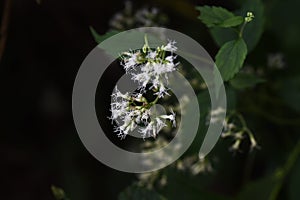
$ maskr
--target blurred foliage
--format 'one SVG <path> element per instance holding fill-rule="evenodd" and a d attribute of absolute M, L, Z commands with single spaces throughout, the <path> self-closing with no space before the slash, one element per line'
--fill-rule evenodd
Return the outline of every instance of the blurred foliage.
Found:
<path fill-rule="evenodd" d="M 240 90 L 252 87 L 254 87 L 256 84 L 265 82 L 266 80 L 263 79 L 252 74 L 242 73 L 240 73 L 232 79 L 230 81 L 231 86 L 235 88 L 236 89 Z"/>

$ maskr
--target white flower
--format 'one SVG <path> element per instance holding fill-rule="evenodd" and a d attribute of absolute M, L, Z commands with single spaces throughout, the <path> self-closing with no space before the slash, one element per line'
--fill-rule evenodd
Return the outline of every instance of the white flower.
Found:
<path fill-rule="evenodd" d="M 153 60 L 156 58 L 157 54 L 157 52 L 156 51 L 152 51 L 148 53 L 146 57 Z"/>
<path fill-rule="evenodd" d="M 177 49 L 176 45 L 175 47 L 176 42 L 174 41 L 172 41 L 170 40 L 167 45 L 162 47 L 162 49 L 166 51 L 175 52 Z"/>
<path fill-rule="evenodd" d="M 137 81 L 139 84 L 140 82 L 140 87 L 145 88 L 150 81 L 151 80 L 151 76 L 147 73 L 142 73 L 138 74 L 133 74 L 132 80 Z"/>
<path fill-rule="evenodd" d="M 138 63 L 138 57 L 139 53 L 138 52 L 134 53 L 129 52 L 125 52 L 123 56 L 124 56 L 123 62 L 121 63 L 126 71 L 127 72 L 135 68 Z"/>
<path fill-rule="evenodd" d="M 156 117 L 155 120 L 156 120 L 157 132 L 158 132 L 163 128 L 167 126 L 159 117 Z"/>
<path fill-rule="evenodd" d="M 140 131 L 143 137 L 144 138 L 148 136 L 151 136 L 156 137 L 156 128 L 153 121 L 149 123 L 146 127 L 147 128 L 141 128 Z"/>
<path fill-rule="evenodd" d="M 141 124 L 139 131 L 142 135 L 143 138 L 150 136 L 155 137 L 166 125 L 165 121 L 168 120 L 172 123 L 173 127 L 176 127 L 176 116 L 172 109 L 170 115 L 163 115 L 156 117 L 155 113 L 151 113 L 151 107 L 156 103 L 158 99 L 168 95 L 168 74 L 176 70 L 178 63 L 175 64 L 174 61 L 177 57 L 172 54 L 177 49 L 175 46 L 175 41 L 171 41 L 166 45 L 155 49 L 157 50 L 151 50 L 146 41 L 142 51 L 140 50 L 126 52 L 122 54 L 121 59 L 122 59 L 121 64 L 124 68 L 127 74 L 131 76 L 131 80 L 138 82 L 140 89 L 139 91 L 133 94 L 125 93 L 121 93 L 116 86 L 112 95 L 111 110 L 111 119 L 116 122 L 118 126 L 114 130 L 120 138 L 124 138 Z M 153 102 L 148 102 L 146 98 L 142 95 L 147 92 L 152 90 L 152 94 L 157 96 Z M 168 52 L 166 57 L 166 51 L 172 51 L 170 56 Z"/>
<path fill-rule="evenodd" d="M 130 98 L 128 94 L 129 93 L 123 94 L 121 93 L 116 86 L 114 93 L 112 95 L 112 100 L 113 102 L 111 104 L 111 113 L 112 111 L 111 119 L 114 120 L 120 117 L 126 113 L 128 113 L 127 112 L 129 108 L 128 101 Z"/>
<path fill-rule="evenodd" d="M 156 136 L 161 130 L 163 128 L 166 126 L 168 126 L 158 117 L 157 116 L 154 120 L 149 123 L 148 123 L 146 127 L 140 129 L 140 133 L 142 134 L 143 138 L 151 136 L 153 137 L 157 137 Z"/>
<path fill-rule="evenodd" d="M 153 93 L 159 97 L 160 98 L 165 96 L 163 95 L 171 95 L 167 92 L 168 90 L 168 88 L 164 88 L 166 87 L 162 84 L 164 83 L 160 83 L 158 89 L 159 87 L 159 91 L 155 93 Z"/>
<path fill-rule="evenodd" d="M 149 84 L 151 88 L 159 89 L 160 90 L 154 94 L 158 95 L 161 99 L 167 92 L 168 88 L 165 83 L 167 82 L 168 78 L 168 73 L 175 71 L 177 67 L 178 63 L 175 64 L 174 61 L 177 57 L 172 54 L 164 58 L 162 51 L 170 51 L 172 52 L 176 51 L 177 47 L 175 47 L 175 41 L 170 41 L 167 45 L 158 48 L 154 51 L 148 47 L 144 45 L 144 51 L 143 53 L 139 51 L 133 52 L 127 52 L 123 53 L 123 59 L 122 64 L 127 73 L 131 75 L 131 80 L 138 82 L 141 89 L 145 89 Z M 139 62 L 138 57 L 141 57 Z"/>
<path fill-rule="evenodd" d="M 171 121 L 172 122 L 172 126 L 175 127 L 176 127 L 176 115 L 171 108 L 171 113 L 173 114 L 169 115 L 161 115 L 160 118 L 165 119 L 167 119 Z"/>

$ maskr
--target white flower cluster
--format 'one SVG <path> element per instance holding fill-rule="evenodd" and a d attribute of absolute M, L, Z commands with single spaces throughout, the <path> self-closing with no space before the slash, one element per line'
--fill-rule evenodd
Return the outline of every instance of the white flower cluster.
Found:
<path fill-rule="evenodd" d="M 134 7 L 133 3 L 130 1 L 125 1 L 125 6 L 123 10 L 115 14 L 112 18 L 109 23 L 110 27 L 115 30 L 126 30 L 138 27 L 152 26 L 154 27 L 158 26 L 162 26 L 166 24 L 168 20 L 168 18 L 165 14 L 161 13 L 159 9 L 155 7 L 149 8 L 145 7 L 135 10 Z"/>
<path fill-rule="evenodd" d="M 128 93 L 123 94 L 116 87 L 112 95 L 111 112 L 112 114 L 110 119 L 115 120 L 118 124 L 114 131 L 117 132 L 119 137 L 124 138 L 139 126 L 139 131 L 143 138 L 152 136 L 155 137 L 161 129 L 167 126 L 166 120 L 170 121 L 175 128 L 176 124 L 175 114 L 171 108 L 171 114 L 167 115 L 154 116 L 151 110 L 151 107 L 156 104 L 159 99 L 164 97 L 169 89 L 167 86 L 168 80 L 168 73 L 173 72 L 178 64 L 179 63 L 173 63 L 176 57 L 172 54 L 176 51 L 175 42 L 171 41 L 166 45 L 159 47 L 154 50 L 151 50 L 145 37 L 145 44 L 142 50 L 127 52 L 123 53 L 121 57 L 122 59 L 121 63 L 127 74 L 131 75 L 131 79 L 139 83 L 139 92 L 133 93 L 132 94 Z M 145 93 L 151 91 L 156 98 L 154 101 L 150 102 L 143 96 Z"/>
<path fill-rule="evenodd" d="M 142 50 L 131 52 L 127 52 L 123 53 L 123 62 L 121 63 L 128 74 L 132 75 L 132 80 L 138 82 L 141 89 L 145 89 L 150 84 L 150 89 L 154 89 L 156 91 L 155 95 L 158 95 L 160 99 L 166 94 L 168 89 L 165 85 L 167 84 L 168 78 L 168 73 L 176 70 L 178 63 L 173 63 L 176 58 L 173 54 L 177 49 L 174 41 L 171 41 L 165 46 L 158 47 L 156 50 L 151 50 L 146 43 Z M 166 56 L 166 51 L 172 52 L 170 56 Z"/>

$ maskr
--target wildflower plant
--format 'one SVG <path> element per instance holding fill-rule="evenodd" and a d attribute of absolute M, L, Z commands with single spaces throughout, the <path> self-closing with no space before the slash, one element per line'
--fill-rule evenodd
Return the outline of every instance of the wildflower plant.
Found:
<path fill-rule="evenodd" d="M 258 43 L 264 30 L 265 17 L 264 10 L 264 3 L 260 0 L 246 0 L 238 2 L 242 6 L 238 10 L 230 11 L 223 7 L 211 6 L 197 6 L 196 8 L 199 12 L 199 18 L 207 27 L 212 39 L 219 48 L 215 58 L 215 63 L 225 83 L 230 110 L 224 120 L 219 117 L 225 114 L 225 110 L 221 106 L 209 112 L 207 118 L 209 123 L 223 124 L 222 138 L 232 139 L 232 144 L 230 148 L 233 152 L 241 151 L 244 143 L 248 143 L 251 150 L 259 147 L 255 137 L 262 129 L 255 130 L 260 125 L 253 120 L 248 126 L 245 113 L 255 113 L 270 122 L 274 122 L 283 125 L 299 125 L 299 121 L 295 121 L 291 119 L 280 119 L 267 112 L 263 112 L 267 108 L 277 107 L 276 98 L 268 96 L 270 88 L 279 87 L 272 82 L 273 86 L 254 91 L 250 89 L 266 81 L 259 76 L 266 75 L 258 72 L 262 69 L 246 57 L 252 51 L 255 56 L 263 51 L 253 51 Z M 130 78 L 140 86 L 135 92 L 121 91 L 115 87 L 112 97 L 110 118 L 116 123 L 115 131 L 119 137 L 124 138 L 134 130 L 138 130 L 142 137 L 155 137 L 164 127 L 177 125 L 176 114 L 171 109 L 168 114 L 156 116 L 152 109 L 154 105 L 172 94 L 168 84 L 168 76 L 179 67 L 174 54 L 177 50 L 175 43 L 171 41 L 166 45 L 151 49 L 145 39 L 145 45 L 139 50 L 131 50 L 121 54 L 121 64 Z M 174 164 L 162 170 L 140 175 L 138 182 L 139 187 L 130 187 L 119 196 L 131 199 L 138 191 L 144 195 L 139 198 L 145 198 L 143 191 L 145 186 L 151 191 L 151 195 L 156 194 L 157 188 L 161 186 L 160 191 L 170 199 L 177 199 L 179 195 L 174 193 L 172 189 L 178 189 L 177 183 L 184 181 L 185 187 L 181 187 L 184 195 L 192 193 L 191 188 L 195 188 L 195 178 L 203 179 L 202 175 L 195 177 L 198 173 L 216 171 L 223 167 L 237 177 L 238 182 L 251 183 L 240 187 L 236 194 L 238 199 L 246 199 L 250 196 L 262 198 L 261 194 L 270 194 L 264 199 L 276 199 L 284 182 L 285 178 L 298 157 L 300 146 L 299 142 L 287 160 L 286 164 L 272 175 L 257 181 L 252 181 L 250 176 L 253 172 L 253 161 L 256 153 L 243 155 L 249 156 L 245 163 L 245 170 L 236 170 L 236 164 L 221 156 L 218 165 L 215 170 L 211 158 L 199 159 L 193 148 Z M 127 3 L 124 12 L 117 14 L 110 22 L 110 28 L 117 32 L 128 29 L 143 26 L 156 26 L 154 19 L 158 19 L 159 11 L 155 9 L 133 12 L 131 3 Z M 200 87 L 201 79 L 195 78 L 199 100 L 202 107 L 209 108 L 209 103 L 205 102 L 201 97 L 205 96 L 207 87 L 205 84 Z M 268 59 L 268 68 L 281 68 L 285 65 L 282 56 L 271 55 Z M 166 145 L 167 141 L 162 137 L 155 140 L 142 143 L 143 148 L 149 150 Z M 113 35 L 113 31 L 101 36 L 92 31 L 96 41 L 100 43 L 109 35 Z M 220 185 L 214 182 L 210 183 L 204 178 L 203 185 L 213 189 L 212 185 Z M 203 197 L 203 192 L 197 188 L 195 198 Z M 158 157 L 167 160 L 167 155 L 159 153 Z M 216 199 L 215 195 L 207 194 L 207 199 Z M 261 145 L 265 148 L 263 137 L 259 137 Z M 194 176 L 190 177 L 186 176 L 186 171 L 190 171 Z M 228 181 L 229 188 L 236 185 Z M 290 83 L 285 90 L 291 91 Z M 217 156 L 221 155 L 218 151 L 214 151 Z M 187 72 L 186 65 L 182 72 Z M 271 187 L 261 187 L 267 184 Z M 157 26 L 164 25 L 157 22 Z M 218 179 L 222 174 L 218 172 Z M 169 185 L 164 190 L 165 184 Z M 176 107 L 172 108 L 177 112 Z M 239 94 L 243 98 L 238 98 Z M 239 171 L 243 171 L 241 175 Z"/>
<path fill-rule="evenodd" d="M 138 128 L 140 133 L 143 138 L 150 137 L 156 137 L 159 132 L 167 125 L 166 121 L 169 121 L 173 127 L 176 127 L 176 115 L 172 109 L 170 109 L 170 114 L 166 115 L 167 114 L 156 116 L 151 108 L 157 103 L 159 99 L 163 99 L 166 95 L 170 95 L 168 91 L 171 89 L 168 86 L 168 75 L 177 69 L 178 63 L 176 63 L 176 55 L 173 53 L 178 49 L 175 45 L 175 41 L 170 41 L 165 45 L 160 46 L 155 49 L 150 49 L 147 38 L 145 35 L 145 43 L 141 50 L 131 50 L 127 52 L 123 52 L 120 57 L 121 59 L 121 64 L 125 70 L 126 74 L 130 76 L 132 81 L 137 82 L 139 87 L 135 92 L 129 93 L 131 92 L 122 93 L 116 86 L 112 95 L 111 110 L 111 115 L 110 119 L 117 122 L 117 126 L 113 129 L 122 140 L 131 132 Z M 145 96 L 151 92 L 155 99 L 151 101 Z"/>

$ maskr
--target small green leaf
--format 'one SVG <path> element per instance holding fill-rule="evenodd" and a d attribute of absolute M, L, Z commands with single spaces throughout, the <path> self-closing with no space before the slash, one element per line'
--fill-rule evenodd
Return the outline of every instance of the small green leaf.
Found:
<path fill-rule="evenodd" d="M 196 9 L 200 11 L 200 16 L 198 17 L 203 23 L 207 25 L 207 27 L 213 27 L 217 26 L 222 27 L 231 27 L 239 25 L 242 23 L 243 23 L 243 18 L 239 16 L 236 16 L 231 12 L 221 7 L 217 7 L 213 6 L 212 7 L 208 6 L 203 6 L 201 7 L 196 7 Z"/>
<path fill-rule="evenodd" d="M 216 64 L 221 74 L 224 81 L 226 81 L 232 78 L 240 69 L 242 67 L 247 54 L 247 47 L 243 39 L 239 38 L 240 39 L 230 41 L 224 44 L 219 51 L 216 56 Z"/>
<path fill-rule="evenodd" d="M 265 80 L 252 74 L 240 73 L 238 73 L 234 78 L 230 80 L 230 84 L 236 89 L 240 89 L 239 90 L 251 87 L 254 87 L 256 84 L 265 82 Z"/>
<path fill-rule="evenodd" d="M 237 26 L 243 23 L 244 20 L 243 17 L 239 16 L 235 16 L 233 17 L 225 20 L 220 24 L 217 26 L 222 27 L 224 27 L 225 28 Z"/>
<path fill-rule="evenodd" d="M 91 28 L 90 26 L 90 30 L 94 38 L 97 43 L 100 43 L 106 39 L 118 33 L 119 33 L 119 31 L 113 30 L 109 31 L 106 33 L 102 35 L 99 35 L 92 26 Z"/>

